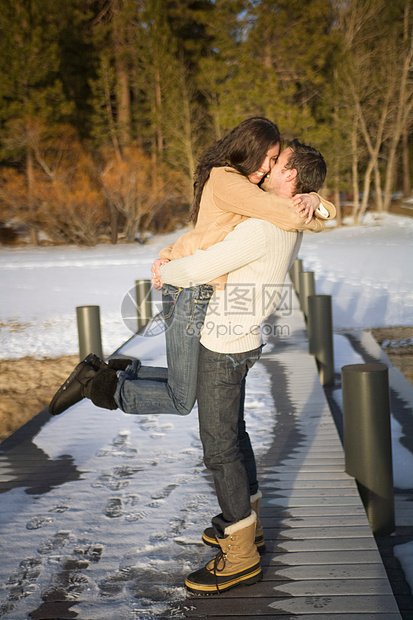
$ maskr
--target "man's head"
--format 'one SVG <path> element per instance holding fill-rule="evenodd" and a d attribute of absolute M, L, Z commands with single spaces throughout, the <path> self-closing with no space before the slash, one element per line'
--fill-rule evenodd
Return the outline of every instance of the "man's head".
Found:
<path fill-rule="evenodd" d="M 291 197 L 297 194 L 306 193 L 319 190 L 325 179 L 327 170 L 323 155 L 313 147 L 301 143 L 295 139 L 289 143 L 287 147 L 282 151 L 272 170 L 262 184 L 263 189 L 285 197 Z"/>

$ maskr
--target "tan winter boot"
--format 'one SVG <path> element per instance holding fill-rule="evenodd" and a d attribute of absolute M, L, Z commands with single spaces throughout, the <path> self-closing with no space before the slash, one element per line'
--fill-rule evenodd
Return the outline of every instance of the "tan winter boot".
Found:
<path fill-rule="evenodd" d="M 205 567 L 189 575 L 185 581 L 185 585 L 189 591 L 199 594 L 208 594 L 219 593 L 242 584 L 250 585 L 262 580 L 262 572 L 260 564 L 260 559 L 255 542 L 256 513 L 252 511 L 250 516 L 225 528 L 225 538 L 217 538 L 221 550 Z"/>
<path fill-rule="evenodd" d="M 257 517 L 256 529 L 255 534 L 255 544 L 260 555 L 262 555 L 265 551 L 265 543 L 263 527 L 262 527 L 259 516 L 260 512 L 260 506 L 262 495 L 260 489 L 256 494 L 250 496 L 250 501 L 252 510 L 256 513 Z"/>
<path fill-rule="evenodd" d="M 259 518 L 260 503 L 262 498 L 262 493 L 259 491 L 250 497 L 251 509 L 257 514 L 257 523 L 255 535 L 255 543 L 260 556 L 265 552 L 265 545 L 264 532 L 261 524 Z M 215 532 L 213 527 L 207 527 L 202 534 L 202 540 L 206 545 L 217 548 L 220 546 L 216 537 Z"/>

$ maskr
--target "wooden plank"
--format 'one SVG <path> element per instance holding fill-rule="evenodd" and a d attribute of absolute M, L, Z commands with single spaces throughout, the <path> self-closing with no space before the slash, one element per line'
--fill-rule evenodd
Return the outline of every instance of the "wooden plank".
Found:
<path fill-rule="evenodd" d="M 316 463 L 308 464 L 304 466 L 301 466 L 300 463 L 291 459 L 285 459 L 285 461 L 275 469 L 281 473 L 287 472 L 300 472 L 305 471 L 308 473 L 319 473 L 329 471 L 334 471 L 339 472 L 343 471 L 343 467 L 341 463 L 336 464 L 324 465 Z"/>
<path fill-rule="evenodd" d="M 337 517 L 349 515 L 356 515 L 363 516 L 365 525 L 368 523 L 364 508 L 364 507 L 360 504 L 343 507 L 333 506 L 322 506 L 289 507 L 288 512 L 288 516 L 297 518 L 314 516 L 333 517 Z M 272 506 L 267 506 L 265 498 L 264 498 L 260 513 L 261 515 L 261 521 L 270 518 L 275 519 L 285 517 L 285 509 L 283 508 Z"/>
<path fill-rule="evenodd" d="M 336 491 L 339 492 L 347 492 L 349 491 L 357 493 L 353 480 L 349 479 L 341 479 L 337 480 L 332 478 L 326 478 L 328 479 L 321 480 L 307 479 L 309 480 L 296 479 L 277 481 L 267 479 L 260 484 L 260 488 L 263 494 L 263 498 L 261 505 L 265 499 L 273 494 L 277 494 L 286 490 L 290 490 L 294 489 L 294 491 L 312 489 L 322 491 L 326 489 L 330 492 Z"/>
<path fill-rule="evenodd" d="M 272 545 L 270 542 L 266 533 L 266 539 L 267 549 L 270 544 L 271 553 L 294 552 L 304 552 L 337 551 L 351 551 L 372 550 L 377 551 L 377 547 L 375 541 L 370 537 L 347 538 L 341 537 L 326 538 L 322 537 L 312 539 L 302 537 L 297 540 L 290 540 L 278 541 Z"/>
<path fill-rule="evenodd" d="M 341 580 L 346 579 L 387 579 L 387 575 L 384 567 L 381 561 L 368 564 L 342 564 L 338 563 L 329 565 L 321 563 L 321 557 L 318 564 L 312 564 L 292 566 L 273 566 L 269 567 L 266 573 L 266 579 L 285 579 L 302 581 L 316 579 L 314 580 L 337 579 Z"/>
<path fill-rule="evenodd" d="M 283 473 L 267 473 L 264 469 L 263 473 L 265 480 L 260 484 L 265 488 L 273 489 L 292 488 L 306 488 L 310 487 L 319 488 L 327 487 L 338 488 L 355 488 L 355 483 L 353 478 L 341 472 L 326 472 L 311 474 L 305 472 L 301 472 L 295 475 L 289 472 Z"/>
<path fill-rule="evenodd" d="M 317 497 L 329 498 L 340 497 L 359 497 L 359 495 L 356 488 L 347 486 L 336 488 L 334 486 L 324 487 L 316 487 L 315 485 L 309 486 L 295 486 L 292 488 L 281 488 L 276 490 L 272 489 L 270 493 L 267 494 L 268 504 L 270 506 L 274 498 L 271 496 L 284 497 L 292 500 L 299 497 L 303 498 L 308 497 L 316 498 Z"/>
<path fill-rule="evenodd" d="M 318 551 L 316 555 L 312 552 L 282 553 L 273 553 L 271 559 L 271 563 L 275 565 L 281 564 L 284 566 L 299 566 L 316 563 L 325 565 L 368 564 L 382 561 L 376 547 L 374 550 L 352 551 Z"/>
<path fill-rule="evenodd" d="M 371 535 L 371 531 L 368 526 L 362 527 L 358 526 L 354 527 L 350 527 L 346 526 L 342 527 L 300 527 L 288 529 L 282 528 L 274 528 L 265 526 L 265 538 L 268 543 L 275 540 L 279 541 L 290 540 L 315 540 L 322 539 L 327 546 L 332 540 L 335 545 L 340 545 L 342 540 L 349 540 L 353 541 L 360 538 L 364 540 L 370 540 L 372 545 L 376 545 Z"/>
<path fill-rule="evenodd" d="M 331 614 L 340 614 L 344 612 L 373 613 L 385 614 L 399 612 L 393 595 L 372 595 L 322 596 L 314 596 L 294 597 L 287 599 L 283 599 L 281 603 L 277 601 L 271 602 L 267 605 L 273 609 L 275 613 L 288 613 L 301 614 L 313 611 L 322 611 Z"/>
<path fill-rule="evenodd" d="M 267 498 L 267 505 L 281 506 L 286 507 L 292 506 L 299 507 L 315 505 L 322 506 L 326 505 L 333 506 L 343 506 L 357 504 L 361 501 L 354 497 L 327 496 L 317 495 L 319 496 L 307 497 L 289 497 Z"/>
<path fill-rule="evenodd" d="M 286 598 L 282 598 L 275 600 L 271 597 L 238 598 L 238 602 L 234 605 L 234 599 L 230 599 L 221 594 L 202 599 L 191 599 L 191 604 L 198 613 L 204 613 L 208 619 L 212 615 L 226 618 L 247 616 L 251 618 L 272 614 L 286 615 L 291 614 L 298 615 L 322 612 L 324 619 L 326 614 L 337 619 L 337 614 L 348 613 L 382 614 L 383 620 L 388 618 L 388 614 L 396 614 L 398 610 L 392 595 L 357 595 L 335 596 L 306 596 Z M 237 587 L 238 597 L 242 587 Z"/>
<path fill-rule="evenodd" d="M 392 596 L 392 589 L 387 579 L 342 579 L 338 580 L 316 580 L 285 582 L 275 585 L 271 582 L 271 586 L 275 595 L 285 596 L 287 595 L 296 597 L 305 596 L 346 596 L 363 595 L 370 596 L 377 595 L 381 596 L 385 595 Z"/>
<path fill-rule="evenodd" d="M 304 525 L 307 527 L 326 527 L 353 526 L 366 526 L 366 519 L 365 515 L 348 515 L 344 514 L 341 516 L 334 517 L 328 516 L 325 517 L 315 516 L 291 518 L 287 517 L 283 520 L 283 527 L 287 528 L 302 527 Z"/>

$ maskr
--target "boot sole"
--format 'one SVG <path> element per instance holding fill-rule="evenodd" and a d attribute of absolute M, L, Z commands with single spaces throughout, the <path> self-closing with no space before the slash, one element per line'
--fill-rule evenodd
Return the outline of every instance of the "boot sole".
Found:
<path fill-rule="evenodd" d="M 234 575 L 231 579 L 229 575 L 228 578 L 225 582 L 219 582 L 224 577 L 218 577 L 218 588 L 215 582 L 215 577 L 210 572 L 211 579 L 214 583 L 208 584 L 204 583 L 198 584 L 189 580 L 189 577 L 185 581 L 185 586 L 191 593 L 202 595 L 210 595 L 224 592 L 240 585 L 252 585 L 261 581 L 264 578 L 260 564 L 254 566 L 252 571 L 246 573 L 241 575 Z"/>

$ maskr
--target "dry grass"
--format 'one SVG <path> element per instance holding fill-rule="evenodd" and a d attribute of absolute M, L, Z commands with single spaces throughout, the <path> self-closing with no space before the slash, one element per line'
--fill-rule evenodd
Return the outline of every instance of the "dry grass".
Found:
<path fill-rule="evenodd" d="M 47 406 L 54 394 L 79 361 L 78 356 L 64 356 L 66 357 L 38 359 L 26 357 L 15 360 L 0 360 L 0 442 L 9 436 Z"/>
<path fill-rule="evenodd" d="M 373 336 L 379 344 L 389 340 L 393 345 L 384 349 L 394 366 L 398 368 L 413 385 L 413 344 L 407 345 L 402 343 L 413 337 L 413 327 L 397 327 L 395 328 L 381 328 L 371 330 Z"/>

